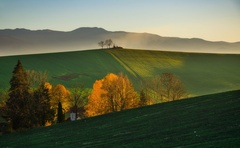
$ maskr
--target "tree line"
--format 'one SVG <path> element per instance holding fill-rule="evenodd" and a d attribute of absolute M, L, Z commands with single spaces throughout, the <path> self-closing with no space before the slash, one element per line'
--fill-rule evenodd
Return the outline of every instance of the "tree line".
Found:
<path fill-rule="evenodd" d="M 174 74 L 168 73 L 164 73 L 155 77 L 151 80 L 142 83 L 141 89 L 140 93 L 137 93 L 134 88 L 127 76 L 125 76 L 121 73 L 117 75 L 110 73 L 102 79 L 95 81 L 92 92 L 88 98 L 88 103 L 85 107 L 85 115 L 88 117 L 100 115 L 112 112 L 122 111 L 122 110 L 140 107 L 157 103 L 172 101 L 184 98 L 188 96 L 188 94 L 185 90 L 183 84 Z"/>
<path fill-rule="evenodd" d="M 112 39 L 106 39 L 108 40 L 98 42 L 98 44 L 103 50 L 104 45 L 105 46 L 108 48 L 115 48 L 122 49 L 122 47 L 120 46 L 115 45 L 115 43 L 113 43 Z"/>
<path fill-rule="evenodd" d="M 107 48 L 111 48 L 113 45 L 113 41 L 110 39 L 108 39 L 104 41 L 100 41 L 98 44 L 102 49 L 105 45 Z"/>
<path fill-rule="evenodd" d="M 60 84 L 53 86 L 47 81 L 47 74 L 43 72 L 29 71 L 31 70 L 25 71 L 20 60 L 19 60 L 13 71 L 11 80 L 10 81 L 10 88 L 4 97 L 7 98 L 0 105 L 1 116 L 5 118 L 9 122 L 12 129 L 16 130 L 41 126 L 45 126 L 56 122 L 59 123 L 65 120 L 64 115 L 71 107 L 75 107 L 77 114 L 82 118 L 100 115 L 112 112 L 116 112 L 128 109 L 135 108 L 161 102 L 172 101 L 187 97 L 187 93 L 184 88 L 183 84 L 174 74 L 168 73 L 164 73 L 144 82 L 141 83 L 141 88 L 139 94 L 134 88 L 127 76 L 121 73 L 117 75 L 112 73 L 110 73 L 101 80 L 96 80 L 91 91 L 85 88 L 82 83 L 77 84 L 72 88 L 71 93 L 64 86 Z M 80 107 L 82 111 L 79 111 Z"/>
<path fill-rule="evenodd" d="M 14 130 L 24 129 L 29 128 L 41 126 L 45 126 L 54 123 L 59 123 L 65 120 L 64 114 L 68 111 L 70 107 L 75 106 L 79 108 L 84 106 L 80 100 L 84 100 L 88 95 L 86 89 L 80 88 L 74 88 L 77 90 L 71 95 L 69 90 L 67 90 L 64 86 L 60 84 L 53 86 L 47 81 L 47 77 L 46 73 L 33 71 L 25 71 L 20 60 L 19 60 L 13 71 L 11 80 L 10 81 L 10 89 L 6 93 L 1 96 L 4 101 L 0 103 L 0 116 L 4 117 L 10 124 L 11 128 Z M 78 96 L 80 92 L 82 96 Z M 76 100 L 76 95 L 78 97 Z"/>

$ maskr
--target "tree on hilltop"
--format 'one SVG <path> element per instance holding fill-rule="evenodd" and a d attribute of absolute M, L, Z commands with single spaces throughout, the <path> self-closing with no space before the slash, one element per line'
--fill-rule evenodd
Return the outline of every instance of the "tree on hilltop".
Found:
<path fill-rule="evenodd" d="M 119 46 L 115 46 L 112 40 L 113 39 L 106 39 L 108 40 L 98 42 L 98 44 L 102 49 L 104 46 L 108 46 L 106 47 L 109 48 L 114 47 L 112 48 L 116 47 L 115 48 Z"/>
<path fill-rule="evenodd" d="M 103 49 L 104 45 L 105 47 L 105 42 L 103 41 L 101 41 L 97 44 Z"/>
<path fill-rule="evenodd" d="M 112 44 L 113 46 L 113 41 L 111 39 L 107 39 L 105 42 L 105 45 L 109 48 L 111 48 Z"/>

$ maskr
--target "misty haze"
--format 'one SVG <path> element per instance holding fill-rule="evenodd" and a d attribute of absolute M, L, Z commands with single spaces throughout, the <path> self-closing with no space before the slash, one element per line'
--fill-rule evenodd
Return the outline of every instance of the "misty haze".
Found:
<path fill-rule="evenodd" d="M 24 29 L 16 29 L 12 30 L 8 29 L 4 30 L 0 30 L 0 56 L 13 55 L 42 53 L 57 52 L 72 51 L 92 49 L 97 49 L 99 41 L 107 39 L 112 39 L 116 45 L 121 46 L 125 48 L 140 49 L 154 50 L 169 51 L 192 52 L 205 53 L 225 53 L 240 54 L 240 42 L 233 43 L 223 42 L 212 42 L 201 39 L 195 38 L 189 39 L 185 38 L 171 37 L 163 37 L 158 35 L 146 33 L 136 33 L 120 31 L 111 32 L 106 30 L 102 28 L 92 28 L 84 27 L 68 32 L 57 31 L 47 30 L 39 30 L 35 31 Z"/>

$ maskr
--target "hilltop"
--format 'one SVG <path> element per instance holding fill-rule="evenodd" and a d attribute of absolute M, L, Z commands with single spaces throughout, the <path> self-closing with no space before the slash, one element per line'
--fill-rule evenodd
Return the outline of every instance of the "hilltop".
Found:
<path fill-rule="evenodd" d="M 59 124 L 48 127 L 38 128 L 26 131 L 0 136 L 0 147 L 107 147 L 131 147 L 135 146 L 140 147 L 144 146 L 175 147 L 238 147 L 240 144 L 240 105 L 240 90 L 222 93 L 209 95 L 171 102 L 153 105 L 140 108 L 113 113 L 77 121 Z"/>
<path fill-rule="evenodd" d="M 92 27 L 94 28 L 87 27 L 83 27 L 68 32 L 49 30 L 32 30 L 17 28 L 19 29 L 10 29 L 0 30 L 0 56 L 13 55 L 44 53 L 56 52 L 71 51 L 81 50 L 88 49 L 94 49 L 98 46 L 97 42 L 111 38 L 114 42 L 117 45 L 129 48 L 142 49 L 160 50 L 169 51 L 196 52 L 207 53 L 240 53 L 240 42 L 230 43 L 221 41 L 217 42 L 212 42 L 197 38 L 189 38 L 167 37 L 160 36 L 155 34 L 143 33 L 139 33 L 119 31 L 108 31 L 102 28 Z"/>
<path fill-rule="evenodd" d="M 68 88 L 73 87 L 76 82 L 83 82 L 90 89 L 95 81 L 101 79 L 109 73 L 119 74 L 121 72 L 129 77 L 136 90 L 139 90 L 141 81 L 150 79 L 156 75 L 165 72 L 171 72 L 178 76 L 183 82 L 187 90 L 192 96 L 196 96 L 238 89 L 240 88 L 240 64 L 240 55 L 222 54 L 210 54 L 190 53 L 172 52 L 126 49 L 104 49 L 100 50 L 91 50 L 70 52 L 28 55 L 16 56 L 0 57 L 0 79 L 0 89 L 8 89 L 12 71 L 17 62 L 18 58 L 22 61 L 24 68 L 29 70 L 46 71 L 48 75 L 48 80 L 52 85 L 62 84 Z"/>

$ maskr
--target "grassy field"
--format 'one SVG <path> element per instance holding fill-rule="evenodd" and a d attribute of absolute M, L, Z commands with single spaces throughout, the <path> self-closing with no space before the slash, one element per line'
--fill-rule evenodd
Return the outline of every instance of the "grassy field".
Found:
<path fill-rule="evenodd" d="M 137 76 L 141 79 L 147 79 L 161 73 L 166 72 L 170 72 L 176 74 L 184 83 L 188 91 L 192 96 L 196 96 L 206 94 L 221 92 L 240 88 L 240 55 L 209 54 L 192 53 L 168 52 L 157 51 L 135 50 L 108 50 L 108 53 L 112 54 L 114 58 L 122 64 L 127 70 L 130 69 L 129 72 Z"/>
<path fill-rule="evenodd" d="M 0 147 L 125 147 L 148 147 L 152 146 L 159 147 L 239 147 L 240 145 L 240 91 L 232 91 L 223 93 L 209 95 L 171 102 L 153 105 L 144 107 L 95 117 L 77 121 L 59 124 L 49 127 L 38 128 L 12 134 L 0 136 Z"/>
<path fill-rule="evenodd" d="M 7 89 L 9 86 L 9 81 L 11 77 L 11 73 L 19 58 L 21 60 L 25 69 L 47 71 L 50 83 L 54 85 L 59 84 L 63 84 L 68 88 L 73 86 L 74 83 L 79 82 L 83 82 L 87 87 L 91 88 L 95 80 L 101 79 L 110 72 L 117 74 L 121 72 L 128 75 L 137 90 L 139 86 L 140 81 L 147 79 L 164 72 L 170 72 L 176 74 L 184 83 L 188 92 L 193 96 L 216 93 L 240 88 L 240 55 L 209 54 L 189 53 L 166 52 L 160 51 L 139 50 L 123 49 L 107 49 L 103 50 L 93 50 L 62 53 L 57 53 L 33 55 L 16 56 L 4 57 L 0 57 L 0 89 Z"/>
<path fill-rule="evenodd" d="M 48 80 L 52 84 L 56 85 L 57 84 L 63 84 L 67 87 L 72 87 L 77 82 L 83 82 L 88 87 L 92 87 L 93 83 L 98 79 L 101 79 L 109 73 L 118 73 L 122 72 L 130 76 L 131 76 L 129 72 L 123 67 L 110 55 L 106 52 L 102 50 L 89 50 L 87 51 L 72 52 L 62 53 L 40 54 L 34 55 L 12 56 L 8 57 L 0 57 L 0 72 L 1 70 L 0 77 L 1 79 L 0 88 L 4 88 L 9 87 L 9 83 L 12 73 L 13 69 L 16 64 L 18 59 L 20 59 L 25 69 L 41 71 L 46 71 L 48 75 Z"/>

